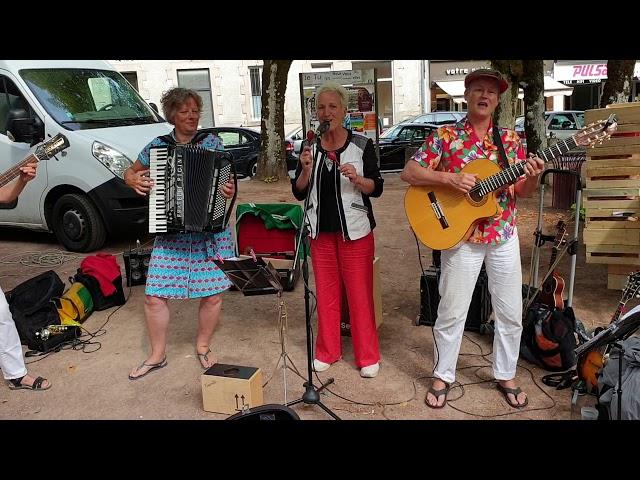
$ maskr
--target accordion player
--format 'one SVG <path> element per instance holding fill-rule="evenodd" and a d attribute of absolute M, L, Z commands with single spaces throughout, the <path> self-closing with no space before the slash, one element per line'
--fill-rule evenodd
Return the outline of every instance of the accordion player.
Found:
<path fill-rule="evenodd" d="M 222 186 L 233 176 L 235 182 L 235 169 L 231 154 L 223 151 L 206 149 L 193 145 L 171 145 L 150 147 L 149 164 L 149 173 L 154 185 L 149 195 L 149 233 L 221 232 L 226 229 L 237 193 L 229 200 L 223 195 Z"/>

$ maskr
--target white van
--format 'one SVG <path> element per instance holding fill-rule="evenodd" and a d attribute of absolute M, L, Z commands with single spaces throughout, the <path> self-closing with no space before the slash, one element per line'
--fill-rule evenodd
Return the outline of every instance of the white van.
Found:
<path fill-rule="evenodd" d="M 123 182 L 122 174 L 135 160 L 143 147 L 154 137 L 168 133 L 172 128 L 146 103 L 129 83 L 109 63 L 102 61 L 60 61 L 52 60 L 34 61 L 0 60 L 0 175 L 33 153 L 39 143 L 62 133 L 67 139 L 70 146 L 50 159 L 39 164 L 37 177 L 27 185 L 14 208 L 0 205 L 0 224 L 54 232 L 61 244 L 71 251 L 88 252 L 98 249 L 103 245 L 107 236 L 125 232 L 143 231 L 147 227 L 148 205 L 146 197 L 139 196 Z"/>

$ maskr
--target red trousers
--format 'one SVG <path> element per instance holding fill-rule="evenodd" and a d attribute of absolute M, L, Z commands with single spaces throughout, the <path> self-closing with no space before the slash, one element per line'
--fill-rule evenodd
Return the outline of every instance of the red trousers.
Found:
<path fill-rule="evenodd" d="M 378 340 L 375 322 L 375 314 L 373 296 L 373 276 L 374 238 L 372 232 L 356 241 L 344 240 L 341 233 L 319 233 L 318 238 L 311 241 L 311 255 L 315 279 L 318 311 L 318 329 L 316 345 L 315 358 L 326 363 L 333 363 L 341 358 L 341 335 L 340 331 L 342 296 L 342 284 L 344 284 L 348 300 L 353 348 L 356 365 L 361 368 L 377 363 L 380 359 Z"/>

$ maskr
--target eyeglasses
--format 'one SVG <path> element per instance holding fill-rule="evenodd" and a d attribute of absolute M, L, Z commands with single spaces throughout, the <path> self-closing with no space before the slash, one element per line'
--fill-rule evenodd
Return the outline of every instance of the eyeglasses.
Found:
<path fill-rule="evenodd" d="M 191 113 L 196 115 L 200 115 L 200 110 L 196 109 L 192 110 L 179 110 L 177 113 L 181 115 L 186 116 Z"/>

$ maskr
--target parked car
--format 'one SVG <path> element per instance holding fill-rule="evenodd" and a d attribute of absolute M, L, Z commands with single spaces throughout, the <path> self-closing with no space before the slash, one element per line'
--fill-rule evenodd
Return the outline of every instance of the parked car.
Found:
<path fill-rule="evenodd" d="M 217 135 L 220 139 L 226 151 L 232 154 L 238 176 L 251 177 L 256 174 L 260 147 L 261 132 L 256 129 L 244 127 L 212 127 L 201 130 Z M 287 166 L 293 161 L 295 166 L 297 159 L 289 158 L 293 149 L 293 144 L 285 142 L 285 147 L 287 155 Z"/>
<path fill-rule="evenodd" d="M 302 144 L 306 137 L 302 127 L 298 127 L 289 132 L 285 137 L 285 141 L 289 142 L 294 146 L 292 151 L 295 156 L 299 156 L 302 148 Z"/>
<path fill-rule="evenodd" d="M 421 146 L 427 136 L 439 127 L 438 125 L 419 123 L 401 123 L 391 127 L 381 135 L 378 143 L 380 154 L 380 171 L 396 170 L 404 168 L 406 158 L 409 154 L 413 154 L 417 148 Z"/>
<path fill-rule="evenodd" d="M 436 112 L 431 112 L 410 117 L 400 122 L 400 124 L 415 123 L 426 123 L 436 125 L 442 125 L 455 123 L 457 122 L 466 116 L 466 112 L 456 111 L 440 111 Z"/>
<path fill-rule="evenodd" d="M 572 136 L 584 127 L 584 111 L 574 110 L 570 111 L 565 111 L 545 112 L 544 117 L 545 115 L 546 134 L 548 138 L 552 136 L 561 140 L 566 139 Z M 516 117 L 515 126 L 515 130 L 522 140 L 526 147 L 526 136 L 524 130 L 524 126 L 525 116 Z"/>

